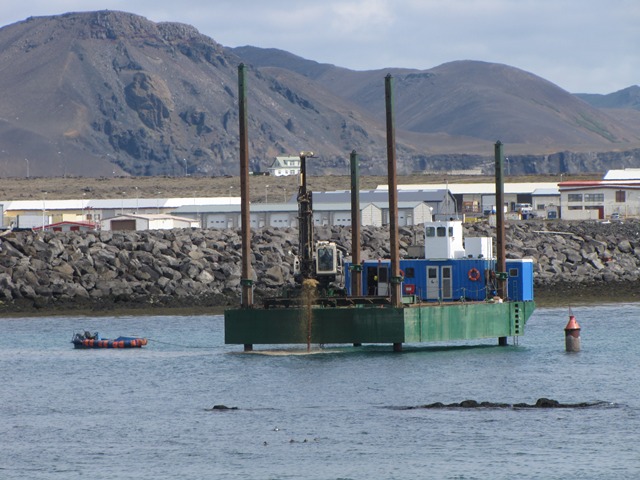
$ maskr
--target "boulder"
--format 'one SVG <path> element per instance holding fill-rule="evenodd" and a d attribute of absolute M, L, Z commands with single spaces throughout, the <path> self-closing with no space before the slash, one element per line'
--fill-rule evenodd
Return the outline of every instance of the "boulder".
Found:
<path fill-rule="evenodd" d="M 620 252 L 624 253 L 628 253 L 633 252 L 633 248 L 629 240 L 627 239 L 623 239 L 618 243 L 617 247 Z"/>

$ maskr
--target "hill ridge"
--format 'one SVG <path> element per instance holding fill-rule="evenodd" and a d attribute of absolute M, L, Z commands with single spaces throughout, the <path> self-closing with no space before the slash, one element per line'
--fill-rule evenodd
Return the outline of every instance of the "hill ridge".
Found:
<path fill-rule="evenodd" d="M 608 109 L 597 109 L 538 76 L 504 65 L 472 61 L 454 61 L 426 70 L 396 68 L 371 71 L 356 71 L 308 60 L 283 51 L 250 47 L 226 48 L 189 25 L 176 22 L 152 22 L 141 16 L 112 9 L 32 18 L 0 28 L 0 87 L 5 94 L 0 99 L 0 176 L 223 175 L 238 173 L 237 67 L 241 61 L 249 65 L 248 91 L 251 169 L 263 172 L 275 156 L 309 149 L 320 153 L 312 172 L 345 174 L 352 149 L 361 154 L 363 175 L 384 173 L 386 152 L 383 77 L 388 73 L 394 74 L 399 172 L 473 168 L 491 161 L 493 141 L 500 139 L 507 145 L 515 172 L 542 172 L 551 168 L 599 170 L 597 158 L 588 160 L 592 152 L 619 152 L 612 167 L 637 162 L 635 150 L 640 144 L 634 117 L 627 115 L 622 122 Z M 564 162 L 547 158 L 567 151 Z"/>

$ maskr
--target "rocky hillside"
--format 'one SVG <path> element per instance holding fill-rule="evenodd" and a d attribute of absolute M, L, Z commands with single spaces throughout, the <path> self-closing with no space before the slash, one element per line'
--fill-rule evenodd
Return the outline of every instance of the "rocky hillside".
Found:
<path fill-rule="evenodd" d="M 10 315 L 22 311 L 89 308 L 94 309 L 217 306 L 239 304 L 241 270 L 240 237 L 236 230 L 174 230 L 138 232 L 77 232 L 63 233 L 41 232 L 16 232 L 0 237 L 0 311 Z M 558 295 L 571 291 L 593 298 L 603 298 L 624 292 L 630 298 L 637 296 L 636 287 L 640 278 L 640 222 L 614 223 L 521 222 L 508 224 L 507 238 L 511 256 L 535 259 L 535 287 L 537 292 Z M 287 285 L 293 285 L 291 252 L 296 252 L 297 230 L 267 228 L 254 231 L 252 240 L 255 289 L 256 299 L 276 295 Z M 363 259 L 388 257 L 388 230 L 383 228 L 363 228 Z M 316 228 L 317 237 L 332 239 L 350 250 L 351 244 L 349 228 Z M 484 236 L 492 234 L 487 223 L 467 225 L 467 236 Z M 400 242 L 402 255 L 414 236 L 421 237 L 417 229 L 402 228 Z"/>
<path fill-rule="evenodd" d="M 0 87 L 3 93 L 0 103 L 0 140 L 3 145 L 0 162 L 2 176 L 96 176 L 117 174 L 146 175 L 221 175 L 238 173 L 238 58 L 225 52 L 222 47 L 190 26 L 176 23 L 154 23 L 135 15 L 121 12 L 103 11 L 48 17 L 35 17 L 0 29 Z M 328 158 L 348 154 L 355 143 L 370 152 L 369 142 L 384 148 L 383 136 L 357 110 L 315 89 L 304 89 L 288 78 L 281 79 L 250 70 L 248 76 L 250 147 L 252 170 L 265 169 L 274 156 L 318 148 Z"/>
<path fill-rule="evenodd" d="M 237 66 L 241 62 L 249 63 L 248 86 L 250 157 L 251 169 L 264 171 L 276 155 L 312 150 L 320 156 L 309 168 L 314 173 L 347 173 L 348 154 L 355 149 L 362 155 L 362 174 L 383 174 L 387 165 L 384 117 L 384 75 L 393 73 L 395 81 L 398 172 L 462 169 L 492 164 L 493 143 L 500 138 L 507 146 L 512 173 L 572 173 L 635 165 L 640 157 L 640 135 L 630 116 L 624 122 L 536 76 L 508 66 L 469 61 L 453 62 L 425 71 L 391 69 L 387 71 L 357 72 L 304 60 L 283 52 L 246 48 L 228 50 L 187 24 L 153 22 L 125 12 L 99 11 L 33 18 L 0 28 L 0 175 L 7 177 L 203 175 L 238 174 Z"/>

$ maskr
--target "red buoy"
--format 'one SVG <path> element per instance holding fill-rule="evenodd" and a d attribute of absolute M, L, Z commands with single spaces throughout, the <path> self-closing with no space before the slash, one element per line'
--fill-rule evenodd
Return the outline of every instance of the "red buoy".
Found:
<path fill-rule="evenodd" d="M 574 315 L 570 314 L 569 321 L 565 328 L 565 347 L 567 352 L 576 352 L 580 351 L 581 346 L 580 331 L 581 329 Z"/>

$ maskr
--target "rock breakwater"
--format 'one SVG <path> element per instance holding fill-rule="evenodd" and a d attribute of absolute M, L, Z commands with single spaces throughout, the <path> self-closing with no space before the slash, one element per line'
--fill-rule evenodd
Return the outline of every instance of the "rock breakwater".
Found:
<path fill-rule="evenodd" d="M 200 307 L 234 305 L 239 302 L 241 271 L 241 240 L 238 231 L 185 229 L 165 231 L 122 232 L 12 232 L 0 238 L 0 311 L 11 312 L 38 309 L 72 308 L 111 309 L 122 307 Z M 508 256 L 534 258 L 536 291 L 558 292 L 621 285 L 632 292 L 640 278 L 640 222 L 601 223 L 595 222 L 552 222 L 530 221 L 507 224 Z M 285 287 L 293 284 L 293 256 L 297 251 L 297 229 L 263 228 L 252 233 L 252 259 L 256 300 L 277 294 Z M 389 257 L 388 228 L 363 228 L 363 259 Z M 351 245 L 350 229 L 342 227 L 316 227 L 316 237 L 336 241 L 350 251 Z M 422 241 L 422 230 L 418 227 L 400 228 L 401 255 L 411 243 Z M 465 225 L 467 236 L 490 236 L 493 230 L 486 222 Z"/>

